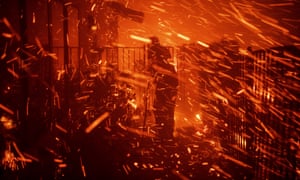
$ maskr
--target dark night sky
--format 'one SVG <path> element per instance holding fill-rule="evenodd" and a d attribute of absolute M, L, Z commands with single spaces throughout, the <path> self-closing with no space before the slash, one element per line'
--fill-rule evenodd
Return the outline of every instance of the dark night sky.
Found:
<path fill-rule="evenodd" d="M 218 41 L 225 37 L 233 38 L 239 41 L 241 45 L 246 47 L 250 45 L 254 47 L 269 47 L 281 45 L 289 45 L 300 42 L 300 13 L 296 12 L 300 10 L 300 1 L 296 0 L 255 0 L 251 1 L 245 0 L 176 0 L 165 0 L 161 1 L 157 0 L 144 1 L 138 0 L 128 0 L 126 5 L 130 8 L 145 12 L 145 18 L 143 23 L 138 23 L 122 18 L 121 17 L 119 31 L 119 43 L 123 45 L 137 45 L 141 42 L 129 40 L 131 35 L 147 37 L 154 35 L 158 36 L 163 44 L 170 45 L 179 45 L 185 43 L 190 43 L 200 41 L 207 43 Z M 189 40 L 185 40 L 181 35 L 187 36 Z"/>

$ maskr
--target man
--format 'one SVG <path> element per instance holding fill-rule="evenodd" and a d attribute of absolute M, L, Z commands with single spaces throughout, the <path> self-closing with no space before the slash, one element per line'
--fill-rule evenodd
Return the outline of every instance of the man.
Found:
<path fill-rule="evenodd" d="M 158 127 L 158 134 L 162 141 L 169 140 L 173 139 L 174 124 L 174 114 L 176 102 L 178 83 L 177 74 L 173 65 L 169 64 L 168 59 L 172 57 L 167 47 L 162 47 L 157 37 L 151 37 L 151 43 L 148 50 L 148 58 L 150 62 L 150 72 L 154 78 L 155 88 L 155 96 L 153 105 L 155 118 L 156 123 Z"/>

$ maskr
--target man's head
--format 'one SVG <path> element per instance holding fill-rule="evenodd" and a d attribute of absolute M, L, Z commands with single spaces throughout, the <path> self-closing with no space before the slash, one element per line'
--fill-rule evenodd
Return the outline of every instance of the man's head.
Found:
<path fill-rule="evenodd" d="M 152 44 L 159 44 L 159 40 L 158 37 L 154 36 L 153 36 L 148 39 L 150 39 Z"/>

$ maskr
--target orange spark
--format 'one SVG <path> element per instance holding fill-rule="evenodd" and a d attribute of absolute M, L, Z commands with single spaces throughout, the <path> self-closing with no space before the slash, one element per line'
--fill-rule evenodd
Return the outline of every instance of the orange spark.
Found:
<path fill-rule="evenodd" d="M 204 47 L 209 48 L 209 45 L 203 42 L 198 40 L 197 43 L 200 45 Z"/>
<path fill-rule="evenodd" d="M 177 35 L 178 37 L 187 41 L 191 40 L 190 39 L 189 37 L 179 33 Z"/>
<path fill-rule="evenodd" d="M 14 112 L 12 110 L 5 106 L 1 104 L 0 105 L 0 109 L 1 109 L 12 115 L 14 115 Z"/>
<path fill-rule="evenodd" d="M 150 5 L 150 9 L 151 8 L 160 12 L 165 13 L 167 11 L 165 9 L 152 5 Z"/>
<path fill-rule="evenodd" d="M 132 39 L 146 43 L 151 43 L 151 40 L 147 38 L 141 37 L 134 35 L 130 35 L 131 40 Z"/>
<path fill-rule="evenodd" d="M 97 126 L 110 115 L 109 112 L 106 112 L 104 113 L 100 116 L 94 121 L 85 129 L 85 133 L 89 134 L 87 133 L 89 133 Z"/>

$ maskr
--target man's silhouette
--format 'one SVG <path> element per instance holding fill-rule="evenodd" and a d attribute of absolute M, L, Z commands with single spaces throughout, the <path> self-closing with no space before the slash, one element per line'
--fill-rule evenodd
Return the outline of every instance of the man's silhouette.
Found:
<path fill-rule="evenodd" d="M 154 79 L 155 85 L 155 95 L 153 107 L 154 109 L 155 120 L 158 127 L 158 134 L 162 140 L 168 140 L 173 139 L 174 124 L 174 114 L 176 102 L 178 83 L 177 74 L 173 65 L 169 64 L 168 59 L 172 57 L 168 49 L 160 44 L 158 37 L 151 37 L 151 43 L 148 50 L 148 58 L 150 62 L 151 66 L 150 67 L 150 71 L 155 80 Z"/>

